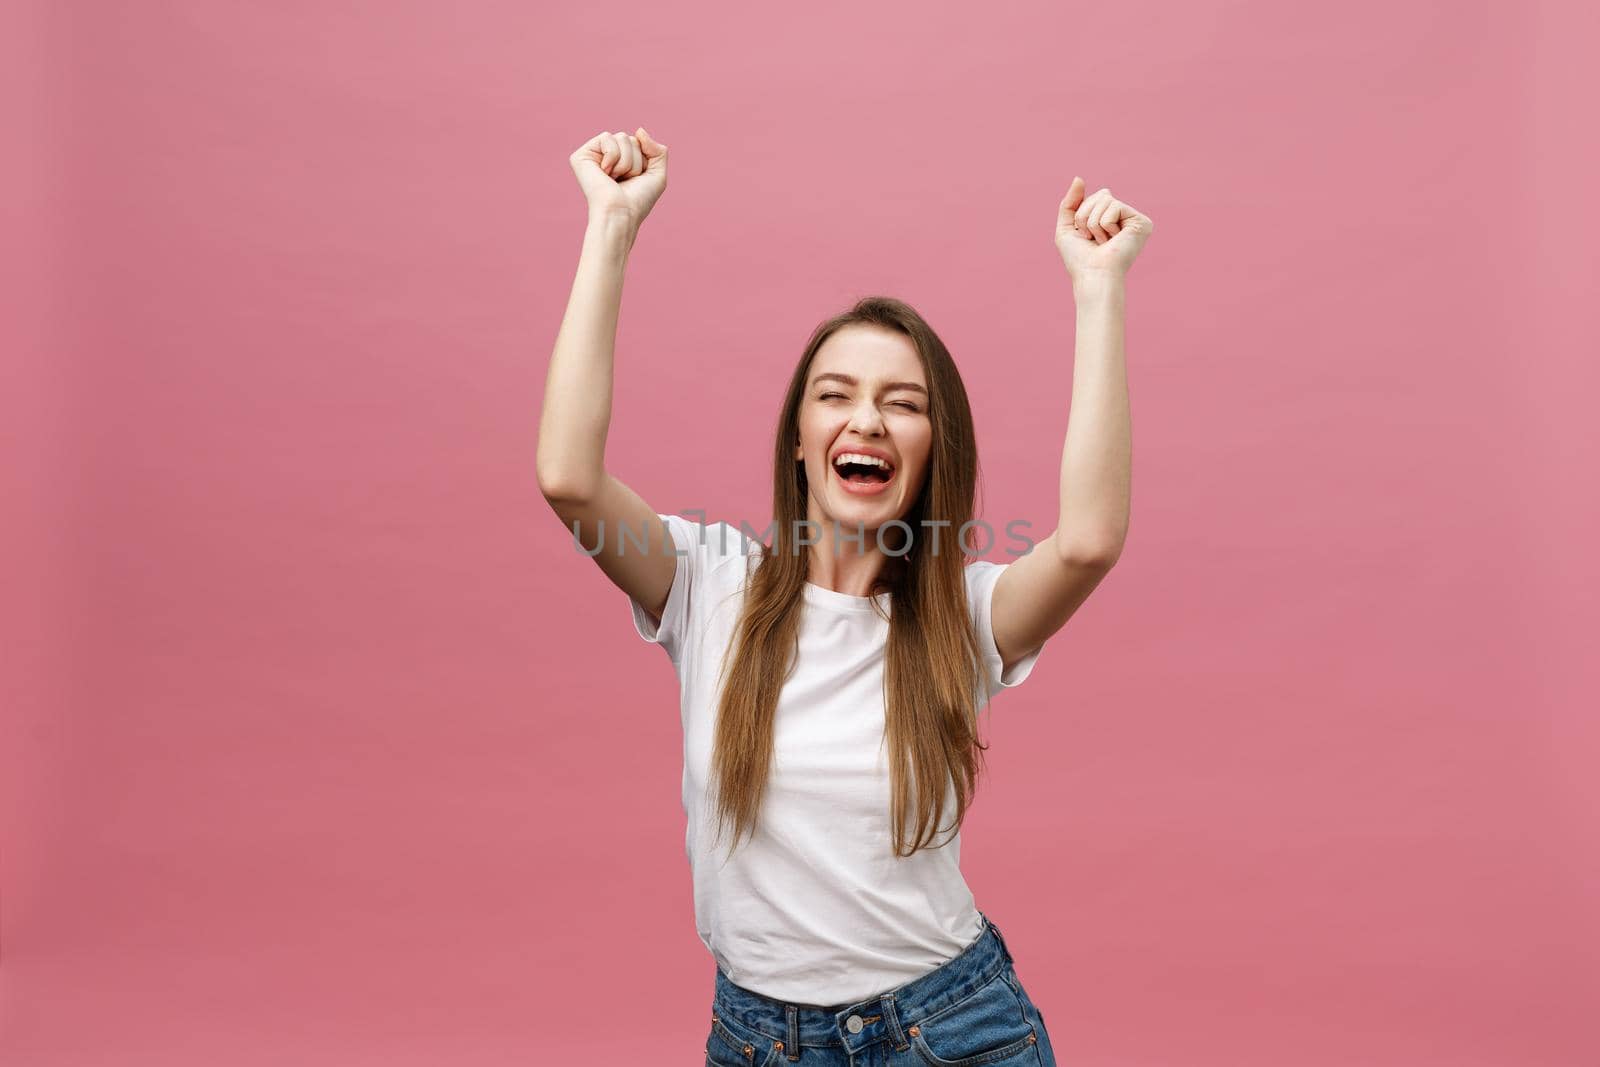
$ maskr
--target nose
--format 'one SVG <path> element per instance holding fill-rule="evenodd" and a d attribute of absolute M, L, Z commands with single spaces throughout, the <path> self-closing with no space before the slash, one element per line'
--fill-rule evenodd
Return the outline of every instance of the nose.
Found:
<path fill-rule="evenodd" d="M 849 428 L 865 435 L 877 436 L 881 434 L 883 423 L 882 417 L 875 403 L 870 401 L 857 405 L 852 413 L 849 422 Z"/>

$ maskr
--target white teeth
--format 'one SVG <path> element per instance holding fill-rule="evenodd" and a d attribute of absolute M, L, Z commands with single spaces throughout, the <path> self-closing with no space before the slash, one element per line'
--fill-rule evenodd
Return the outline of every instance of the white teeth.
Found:
<path fill-rule="evenodd" d="M 877 466 L 889 471 L 890 465 L 881 458 L 863 454 L 846 452 L 839 455 L 833 461 L 835 466 L 848 462 Z"/>

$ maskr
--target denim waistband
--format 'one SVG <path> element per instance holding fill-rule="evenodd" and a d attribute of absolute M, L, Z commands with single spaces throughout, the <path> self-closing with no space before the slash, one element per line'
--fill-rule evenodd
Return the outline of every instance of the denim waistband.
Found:
<path fill-rule="evenodd" d="M 826 1007 L 788 1003 L 736 986 L 719 967 L 715 979 L 714 1011 L 774 1040 L 783 1042 L 786 1049 L 796 1051 L 803 1045 L 839 1046 L 852 1053 L 884 1039 L 900 1050 L 909 1044 L 904 1029 L 963 1000 L 1000 975 L 1013 959 L 998 928 L 980 909 L 984 929 L 970 946 L 933 970 L 894 989 L 852 1003 Z"/>

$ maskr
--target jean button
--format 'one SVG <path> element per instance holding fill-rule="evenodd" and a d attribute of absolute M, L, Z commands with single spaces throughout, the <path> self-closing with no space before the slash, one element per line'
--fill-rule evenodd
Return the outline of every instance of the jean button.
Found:
<path fill-rule="evenodd" d="M 853 1034 L 860 1033 L 864 1026 L 862 1018 L 858 1015 L 852 1014 L 846 1019 L 846 1028 Z"/>

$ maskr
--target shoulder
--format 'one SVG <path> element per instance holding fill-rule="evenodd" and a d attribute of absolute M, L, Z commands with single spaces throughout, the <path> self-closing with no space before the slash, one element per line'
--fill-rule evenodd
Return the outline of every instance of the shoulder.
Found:
<path fill-rule="evenodd" d="M 698 521 L 679 515 L 662 513 L 659 517 L 663 520 L 674 540 L 677 554 L 689 558 L 696 570 L 707 571 L 717 568 L 730 561 L 760 554 L 762 547 L 761 542 L 737 526 L 722 520 L 706 522 Z"/>
<path fill-rule="evenodd" d="M 984 698 L 985 702 L 1002 690 L 1020 685 L 1030 674 L 1043 649 L 1042 645 L 1008 665 L 1003 661 L 994 636 L 993 601 L 995 588 L 1000 578 L 1010 566 L 1011 562 L 1000 563 L 986 560 L 976 560 L 966 565 L 966 581 L 970 611 L 989 676 Z"/>
<path fill-rule="evenodd" d="M 965 580 L 969 600 L 976 604 L 989 598 L 1000 576 L 1010 564 L 978 559 L 965 564 Z"/>

